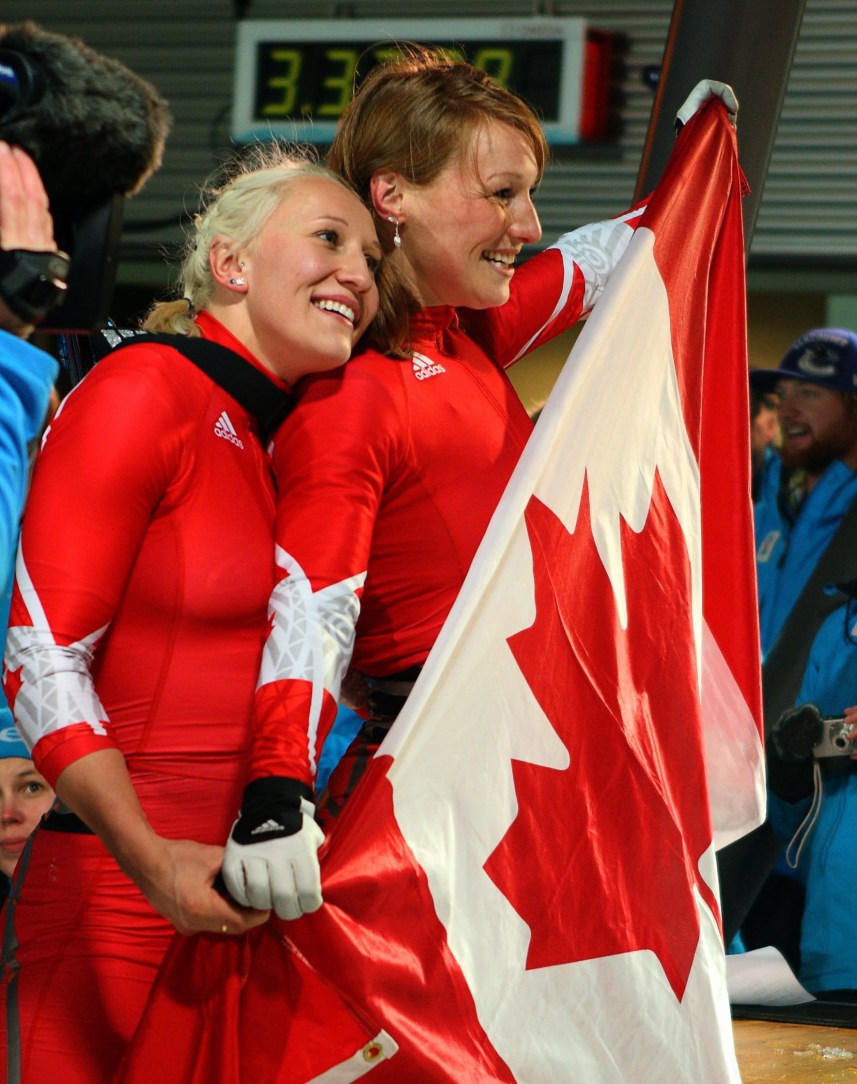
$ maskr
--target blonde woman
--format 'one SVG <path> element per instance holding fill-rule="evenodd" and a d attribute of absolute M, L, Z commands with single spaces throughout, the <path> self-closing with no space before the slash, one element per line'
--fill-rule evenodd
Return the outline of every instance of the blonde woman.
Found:
<path fill-rule="evenodd" d="M 22 1083 L 98 1084 L 110 1080 L 141 1014 L 160 960 L 174 931 L 237 934 L 266 919 L 265 912 L 247 912 L 219 893 L 214 884 L 246 771 L 252 704 L 273 580 L 274 490 L 262 431 L 301 376 L 342 366 L 378 312 L 380 247 L 368 210 L 342 181 L 316 166 L 282 158 L 242 172 L 216 192 L 198 220 L 181 276 L 185 299 L 156 306 L 146 326 L 168 336 L 132 343 L 102 361 L 67 398 L 50 428 L 37 465 L 22 534 L 7 651 L 5 690 L 36 763 L 69 811 L 53 814 L 35 837 L 7 927 L 4 1044 Z"/>

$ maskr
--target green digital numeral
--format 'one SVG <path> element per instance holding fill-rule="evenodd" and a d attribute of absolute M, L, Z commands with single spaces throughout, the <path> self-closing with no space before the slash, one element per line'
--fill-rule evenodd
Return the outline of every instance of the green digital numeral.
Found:
<path fill-rule="evenodd" d="M 359 56 L 357 50 L 335 49 L 330 49 L 325 52 L 325 59 L 338 67 L 338 71 L 324 79 L 323 88 L 337 92 L 334 100 L 325 102 L 319 105 L 317 113 L 318 117 L 339 117 L 343 112 L 351 99 L 356 68 Z"/>
<path fill-rule="evenodd" d="M 276 92 L 278 100 L 266 103 L 262 109 L 263 116 L 291 116 L 295 114 L 298 97 L 298 88 L 302 65 L 302 52 L 292 49 L 274 49 L 269 54 L 271 60 L 282 66 L 282 74 L 271 76 L 265 84 L 272 92 Z"/>

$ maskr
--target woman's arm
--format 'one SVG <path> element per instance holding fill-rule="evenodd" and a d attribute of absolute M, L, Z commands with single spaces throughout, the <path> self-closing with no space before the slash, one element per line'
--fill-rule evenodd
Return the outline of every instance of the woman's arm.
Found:
<path fill-rule="evenodd" d="M 496 363 L 505 368 L 573 326 L 596 305 L 626 250 L 646 205 L 643 201 L 614 218 L 585 225 L 560 236 L 549 248 L 528 260 L 513 277 L 509 302 L 497 308 L 467 313 L 465 321 L 469 332 Z M 730 86 L 713 80 L 702 80 L 691 92 L 679 111 L 676 120 L 677 131 L 711 98 L 721 98 L 734 125 L 739 105 Z"/>
<path fill-rule="evenodd" d="M 183 931 L 242 930 L 267 916 L 242 917 L 238 908 L 219 897 L 213 886 L 222 848 L 163 838 L 153 832 L 139 803 L 111 719 L 99 696 L 97 656 L 121 607 L 132 568 L 168 486 L 182 466 L 182 420 L 188 412 L 173 379 L 165 380 L 163 364 L 140 347 L 121 362 L 103 361 L 68 398 L 51 426 L 38 461 L 23 526 L 7 648 L 4 685 L 18 725 L 31 747 L 37 765 L 70 808 L 94 830 L 155 908 Z"/>
<path fill-rule="evenodd" d="M 214 882 L 221 865 L 224 848 L 183 840 L 166 839 L 153 831 L 140 805 L 121 753 L 118 749 L 104 749 L 77 759 L 62 771 L 57 781 L 57 792 L 64 803 L 98 835 L 126 875 L 138 886 L 154 909 L 170 921 L 180 933 L 210 932 L 239 934 L 268 920 L 268 912 L 242 908 L 215 890 Z"/>
<path fill-rule="evenodd" d="M 350 362 L 345 371 L 311 380 L 297 407 L 276 436 L 273 459 L 279 494 L 277 520 L 277 584 L 268 607 L 272 627 L 265 647 L 255 702 L 253 751 L 240 816 L 227 843 L 223 874 L 230 891 L 243 905 L 274 909 L 280 918 L 293 919 L 322 906 L 318 850 L 324 838 L 313 818 L 312 792 L 320 750 L 336 715 L 341 683 L 352 654 L 376 516 L 394 465 L 401 459 L 401 443 L 395 434 L 407 428 L 396 395 L 398 363 L 385 357 L 367 365 L 366 358 Z"/>

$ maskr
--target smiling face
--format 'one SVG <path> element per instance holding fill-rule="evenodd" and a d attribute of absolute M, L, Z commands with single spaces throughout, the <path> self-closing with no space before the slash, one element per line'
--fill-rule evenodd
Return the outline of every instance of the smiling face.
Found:
<path fill-rule="evenodd" d="M 807 381 L 785 378 L 777 382 L 776 391 L 780 398 L 778 411 L 782 434 L 781 457 L 788 468 L 803 468 L 812 482 L 836 459 L 842 459 L 853 469 L 857 468 L 857 416 L 855 398 Z"/>
<path fill-rule="evenodd" d="M 0 760 L 0 870 L 7 875 L 11 875 L 28 839 L 44 813 L 50 809 L 54 799 L 54 793 L 46 781 L 36 770 L 31 760 L 18 757 L 7 757 Z"/>
<path fill-rule="evenodd" d="M 349 190 L 334 180 L 318 176 L 305 176 L 291 180 L 280 204 L 245 251 L 229 252 L 227 261 L 218 266 L 220 283 L 228 292 L 208 307 L 265 366 L 291 385 L 307 373 L 333 369 L 345 363 L 378 309 L 378 292 L 375 275 L 382 255 L 370 212 Z M 218 243 L 228 249 L 227 238 Z"/>
<path fill-rule="evenodd" d="M 537 242 L 542 229 L 531 197 L 539 175 L 531 143 L 523 133 L 502 122 L 488 122 L 478 131 L 472 156 L 452 158 L 431 183 L 419 186 L 400 178 L 402 196 L 399 213 L 405 271 L 420 303 L 427 306 L 442 304 L 480 309 L 498 306 L 507 301 L 515 263 L 523 245 Z"/>

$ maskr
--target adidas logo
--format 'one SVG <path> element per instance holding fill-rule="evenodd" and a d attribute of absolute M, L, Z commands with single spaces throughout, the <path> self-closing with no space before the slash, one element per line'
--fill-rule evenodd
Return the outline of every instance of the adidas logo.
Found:
<path fill-rule="evenodd" d="M 214 426 L 214 431 L 215 435 L 228 440 L 239 448 L 244 449 L 243 441 L 238 437 L 235 429 L 227 413 L 223 411 Z"/>
<path fill-rule="evenodd" d="M 250 834 L 253 835 L 260 834 L 266 832 L 279 831 L 283 831 L 283 826 L 274 820 L 269 818 L 267 821 L 253 829 Z"/>
<path fill-rule="evenodd" d="M 446 372 L 445 368 L 440 364 L 423 355 L 415 352 L 412 356 L 413 373 L 418 380 L 423 380 Z"/>

